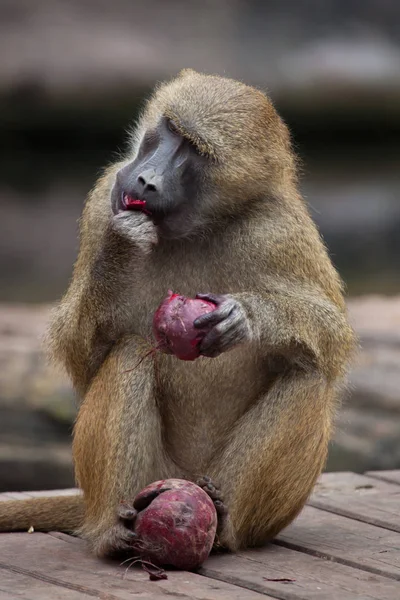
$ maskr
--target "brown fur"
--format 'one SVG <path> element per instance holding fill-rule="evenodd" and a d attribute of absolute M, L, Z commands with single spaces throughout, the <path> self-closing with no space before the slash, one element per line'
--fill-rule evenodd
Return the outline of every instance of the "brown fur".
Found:
<path fill-rule="evenodd" d="M 80 251 L 68 292 L 53 313 L 49 343 L 54 357 L 65 365 L 82 400 L 76 424 L 73 447 L 77 481 L 85 496 L 85 520 L 77 510 L 75 525 L 99 556 L 123 545 L 124 529 L 117 523 L 116 508 L 121 499 L 130 500 L 145 485 L 160 478 L 210 476 L 218 482 L 229 510 L 229 518 L 221 534 L 220 543 L 231 550 L 265 542 L 285 526 L 299 513 L 324 465 L 338 397 L 354 346 L 354 336 L 347 319 L 340 281 L 297 188 L 295 159 L 291 149 L 288 131 L 264 93 L 234 81 L 186 70 L 170 83 L 159 86 L 143 114 L 133 138 L 132 153 L 118 164 L 108 169 L 89 196 L 81 221 Z M 201 234 L 174 241 L 161 240 L 153 249 L 146 241 L 149 231 L 141 230 L 136 249 L 111 229 L 110 193 L 118 169 L 132 159 L 146 129 L 154 127 L 161 113 L 172 117 L 183 134 L 208 155 L 215 188 L 224 192 L 213 196 L 200 217 Z M 202 359 L 189 363 L 161 354 L 140 361 L 149 349 L 152 315 L 169 288 L 192 297 L 199 291 L 234 295 L 244 306 L 251 328 L 251 340 L 214 359 Z M 69 528 L 65 515 L 67 498 L 50 500 L 36 513 L 37 527 Z M 35 510 L 33 504 L 1 503 L 0 528 L 25 528 Z"/>
<path fill-rule="evenodd" d="M 80 493 L 74 496 L 42 497 L 16 501 L 14 500 L 1 502 L 0 515 L 0 531 L 28 530 L 32 526 L 34 530 L 49 531 L 60 529 L 60 517 L 62 520 L 62 529 L 67 532 L 74 533 L 78 523 L 82 522 L 84 515 L 84 508 L 83 497 Z"/>

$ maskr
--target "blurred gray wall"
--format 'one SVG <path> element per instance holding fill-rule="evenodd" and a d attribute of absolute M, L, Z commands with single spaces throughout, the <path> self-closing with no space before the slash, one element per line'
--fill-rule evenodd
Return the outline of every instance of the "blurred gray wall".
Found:
<path fill-rule="evenodd" d="M 70 383 L 46 366 L 40 355 L 39 341 L 48 318 L 48 306 L 27 307 L 14 304 L 53 302 L 66 288 L 77 250 L 77 222 L 86 196 L 101 168 L 124 149 L 127 130 L 154 84 L 186 67 L 236 77 L 267 90 L 292 131 L 294 145 L 302 161 L 302 191 L 351 294 L 399 292 L 400 220 L 400 0 L 282 0 L 266 1 L 234 0 L 145 0 L 0 0 L 0 485 L 1 490 L 42 489 L 73 485 L 70 436 L 75 409 Z M 330 454 L 328 469 L 359 470 L 399 467 L 399 305 L 397 300 L 369 298 L 349 302 L 358 329 L 367 340 L 359 365 L 351 372 L 352 396 L 340 414 L 337 433 Z"/>
<path fill-rule="evenodd" d="M 350 294 L 377 291 L 391 292 L 399 289 L 398 267 L 400 220 L 399 181 L 400 147 L 400 3 L 396 0 L 253 1 L 243 0 L 198 1 L 150 0 L 143 2 L 128 0 L 0 0 L 0 133 L 2 141 L 0 152 L 0 300 L 34 301 L 53 300 L 64 291 L 77 250 L 76 223 L 85 197 L 99 171 L 124 146 L 126 130 L 153 84 L 186 67 L 237 77 L 267 90 L 292 130 L 295 147 L 302 159 L 302 190 L 328 244 L 332 257 L 349 285 Z"/>

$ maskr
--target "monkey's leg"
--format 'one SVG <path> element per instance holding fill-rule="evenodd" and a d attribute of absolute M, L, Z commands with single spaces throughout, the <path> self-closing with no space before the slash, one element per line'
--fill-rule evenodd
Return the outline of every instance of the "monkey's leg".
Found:
<path fill-rule="evenodd" d="M 126 503 L 130 504 L 137 493 L 146 485 L 156 480 L 177 476 L 177 470 L 163 449 L 161 420 L 155 396 L 154 375 L 154 357 L 146 356 L 149 346 L 135 336 L 128 336 L 115 345 L 92 382 L 80 409 L 75 428 L 73 450 L 77 480 L 85 495 L 86 512 L 83 526 L 79 532 L 89 543 L 93 552 L 99 556 L 109 555 L 121 551 L 127 550 L 134 537 L 127 521 Z"/>
<path fill-rule="evenodd" d="M 320 379 L 298 375 L 280 378 L 266 396 L 259 399 L 239 421 L 231 434 L 227 444 L 210 463 L 207 474 L 220 489 L 228 514 L 223 521 L 217 544 L 231 550 L 262 544 L 273 537 L 296 517 L 305 503 L 325 463 L 333 416 L 333 390 Z"/>

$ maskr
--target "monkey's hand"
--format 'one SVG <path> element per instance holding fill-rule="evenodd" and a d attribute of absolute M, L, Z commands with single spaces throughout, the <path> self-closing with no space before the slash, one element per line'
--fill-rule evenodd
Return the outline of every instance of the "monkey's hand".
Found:
<path fill-rule="evenodd" d="M 150 218 L 143 213 L 138 211 L 123 211 L 116 214 L 112 218 L 112 227 L 113 231 L 139 249 L 146 254 L 150 253 L 153 246 L 157 244 L 158 238 L 156 227 Z"/>
<path fill-rule="evenodd" d="M 240 301 L 233 296 L 229 295 L 217 295 L 208 293 L 206 294 L 197 294 L 196 298 L 210 301 L 218 306 L 215 310 L 201 316 L 194 321 L 195 328 L 201 328 L 205 327 L 210 329 L 203 339 L 200 345 L 200 351 L 201 355 L 209 357 L 216 357 L 222 353 L 250 339 L 251 333 L 250 324 L 243 306 Z"/>

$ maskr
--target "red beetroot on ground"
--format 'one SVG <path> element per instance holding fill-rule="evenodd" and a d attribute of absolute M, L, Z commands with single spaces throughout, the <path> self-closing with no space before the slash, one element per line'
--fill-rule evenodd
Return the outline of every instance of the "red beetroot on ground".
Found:
<path fill-rule="evenodd" d="M 135 522 L 135 531 L 138 535 L 138 540 L 135 544 L 135 549 L 143 561 L 149 561 L 158 567 L 171 566 L 185 570 L 192 570 L 200 566 L 208 557 L 213 546 L 217 525 L 217 514 L 213 502 L 204 490 L 192 482 L 178 479 L 168 479 L 152 483 L 142 490 L 135 498 L 135 506 L 154 492 L 161 492 L 150 503 L 147 507 L 139 512 Z"/>
<path fill-rule="evenodd" d="M 216 306 L 214 303 L 208 301 L 195 298 L 189 298 L 179 294 L 169 291 L 167 296 L 160 305 L 155 313 L 153 320 L 153 333 L 158 343 L 157 348 L 163 352 L 176 355 L 179 359 L 189 361 L 194 360 L 200 356 L 199 347 L 202 340 L 210 328 L 195 328 L 193 324 L 196 319 L 202 315 L 215 310 Z"/>

